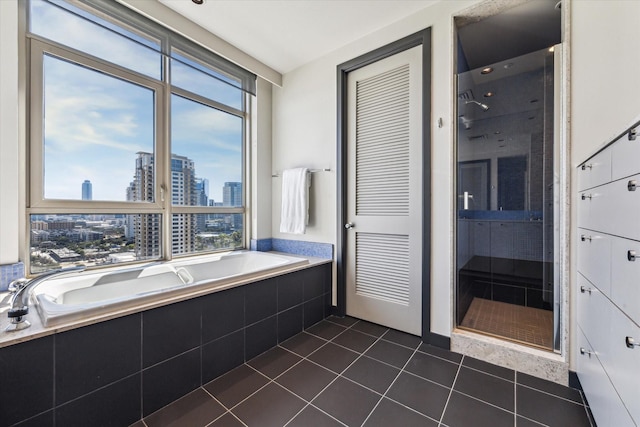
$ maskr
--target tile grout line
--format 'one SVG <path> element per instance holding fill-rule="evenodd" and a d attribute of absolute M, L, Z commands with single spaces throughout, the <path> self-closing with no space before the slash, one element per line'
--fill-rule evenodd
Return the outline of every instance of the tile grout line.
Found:
<path fill-rule="evenodd" d="M 416 377 L 441 387 L 448 388 L 439 383 L 409 371 L 404 370 L 410 359 L 418 352 L 455 365 L 461 365 L 461 362 L 457 363 L 447 359 L 436 356 L 426 352 L 420 351 L 419 349 L 422 342 L 418 343 L 417 348 L 413 349 L 394 342 L 392 341 L 384 340 L 384 336 L 391 329 L 387 328 L 387 330 L 379 337 L 359 331 L 355 329 L 352 330 L 359 332 L 375 338 L 377 339 L 366 349 L 361 353 L 359 357 L 352 362 L 352 364 L 354 363 L 362 357 L 365 357 L 395 369 L 400 369 L 400 373 L 404 372 L 408 375 Z M 401 369 L 384 361 L 363 354 L 380 341 L 384 341 L 413 351 L 412 355 L 409 358 L 402 369 Z M 339 377 L 358 385 L 376 394 L 380 395 L 405 408 L 422 416 L 437 422 L 436 420 L 400 402 L 385 395 L 378 392 L 345 376 L 341 375 L 352 366 L 350 365 L 344 369 L 342 373 L 338 374 Z M 333 342 L 333 339 L 345 332 L 343 331 L 328 341 L 337 346 L 353 352 L 358 353 L 357 351 Z M 335 372 L 319 364 L 312 360 L 308 359 L 307 361 L 333 373 Z M 314 335 L 311 331 L 306 333 L 322 339 L 326 339 L 318 335 Z M 336 379 L 326 386 L 329 387 Z M 321 409 L 310 403 L 314 408 Z M 315 352 L 314 350 L 309 356 Z M 322 393 L 323 389 L 318 394 Z"/>
<path fill-rule="evenodd" d="M 366 423 L 373 413 L 377 408 L 385 397 L 388 392 L 395 383 L 399 377 L 404 371 L 406 367 L 414 356 L 418 350 L 420 344 L 418 344 L 411 355 L 404 364 L 402 368 L 398 372 L 393 380 L 383 393 L 381 395 L 379 399 L 363 422 L 362 427 Z"/>
<path fill-rule="evenodd" d="M 440 427 L 444 424 L 443 421 L 444 416 L 454 388 L 456 382 L 462 366 L 464 359 L 464 354 L 460 362 L 453 382 L 450 389 L 449 394 L 446 401 L 442 411 L 441 416 L 438 422 Z"/>
<path fill-rule="evenodd" d="M 333 340 L 344 333 L 360 321 L 357 321 L 348 327 L 332 322 L 329 323 L 343 327 L 345 329 L 339 333 L 306 356 L 302 356 L 288 349 L 287 350 L 302 358 L 300 361 L 276 377 L 274 381 L 286 372 L 302 362 L 304 360 L 322 368 L 332 373 L 336 373 L 336 372 L 312 360 L 308 359 L 308 356 L 310 356 L 325 346 L 330 343 L 353 352 L 359 354 L 357 358 L 353 361 L 340 373 L 337 373 L 336 377 L 308 401 L 291 390 L 283 386 L 282 387 L 289 392 L 305 401 L 306 405 L 288 421 L 284 426 L 288 425 L 305 409 L 310 406 L 320 411 L 326 415 L 337 421 L 341 424 L 347 426 L 336 418 L 322 409 L 310 403 L 339 378 L 346 379 L 356 383 L 340 374 L 344 372 L 354 363 L 362 357 L 364 352 L 360 353 L 336 343 Z M 311 336 L 326 340 L 326 338 L 313 334 L 313 332 L 306 332 Z M 365 351 L 366 351 L 377 342 L 382 337 L 378 337 Z M 328 321 L 326 318 L 322 320 Z M 308 329 L 303 331 L 304 332 L 308 331 Z"/>
<path fill-rule="evenodd" d="M 218 399 L 203 386 L 199 387 L 204 390 L 205 394 L 206 393 L 216 402 L 222 407 L 226 410 L 225 411 L 205 426 L 206 427 L 211 425 L 223 417 L 227 414 L 229 414 L 236 418 L 242 424 L 246 427 L 246 424 L 240 420 Z"/>
<path fill-rule="evenodd" d="M 240 365 L 236 368 L 234 370 L 236 369 L 241 366 L 246 366 L 260 375 L 270 380 L 263 385 L 234 405 L 230 407 L 228 407 L 220 401 L 219 401 L 222 405 L 230 413 L 232 413 L 232 410 L 239 406 L 241 404 L 273 382 L 269 377 L 265 375 L 261 372 L 257 370 L 253 367 L 249 365 L 246 362 L 242 364 L 244 365 Z"/>
<path fill-rule="evenodd" d="M 515 371 L 514 374 L 513 392 L 514 398 L 514 426 L 517 426 L 517 416 L 518 418 L 517 411 L 517 402 L 518 404 L 517 397 L 518 397 L 517 390 L 517 371 Z"/>
<path fill-rule="evenodd" d="M 228 414 L 234 418 L 245 427 L 248 427 L 246 423 L 245 423 L 240 419 L 233 413 L 228 410 L 222 414 L 204 426 L 207 427 L 212 426 L 213 424 Z"/>
<path fill-rule="evenodd" d="M 379 337 L 368 347 L 364 351 L 360 353 L 354 351 L 350 349 L 349 350 L 359 355 L 348 365 L 330 382 L 322 389 L 311 399 L 309 401 L 309 405 L 324 412 L 326 412 L 321 409 L 311 403 L 315 399 L 327 389 L 339 378 L 348 379 L 341 375 L 347 370 L 358 360 L 365 354 L 363 353 L 367 351 L 380 340 L 382 336 L 388 331 L 388 329 Z M 348 328 L 341 332 L 326 343 L 322 346 L 317 349 L 313 352 L 308 355 L 311 355 L 329 343 L 342 347 L 332 342 L 335 338 L 345 332 Z M 308 360 L 308 361 L 328 370 L 333 373 L 336 372 L 317 363 L 312 360 Z M 361 321 L 359 319 L 354 325 Z M 287 424 L 293 420 L 292 418 Z M 303 358 L 307 360 L 307 357 Z"/>
<path fill-rule="evenodd" d="M 579 391 L 587 418 L 591 427 L 594 427 L 594 423 L 593 425 L 594 420 L 592 420 L 592 412 L 590 415 L 590 410 L 588 405 L 587 404 L 583 391 L 579 390 Z"/>
<path fill-rule="evenodd" d="M 309 407 L 311 407 L 321 412 L 334 420 L 342 425 L 346 427 L 348 427 L 347 425 L 343 423 L 339 420 L 323 410 L 314 405 L 313 405 L 305 399 L 289 390 L 285 388 L 288 391 L 305 401 L 305 406 L 301 409 L 295 414 L 293 416 L 290 420 L 285 423 L 284 427 L 288 426 L 292 421 L 306 409 Z"/>
<path fill-rule="evenodd" d="M 515 415 L 515 411 L 511 411 L 502 407 L 499 406 L 493 403 L 485 401 L 479 398 L 469 394 L 456 390 L 455 389 L 456 393 L 460 394 L 484 404 L 500 410 Z"/>
<path fill-rule="evenodd" d="M 515 374 L 514 376 L 514 380 L 510 380 L 505 378 L 498 375 L 493 374 L 478 368 L 471 367 L 467 365 L 462 366 L 466 369 L 472 370 L 492 377 L 498 379 L 516 384 L 518 383 L 515 380 Z M 514 371 L 514 375 L 515 373 L 517 371 Z M 510 368 L 506 368 L 504 369 L 508 369 Z"/>
<path fill-rule="evenodd" d="M 238 417 L 231 411 L 247 400 L 257 393 L 261 390 L 268 386 L 269 384 L 274 383 L 278 386 L 283 388 L 284 389 L 288 392 L 292 394 L 306 402 L 306 399 L 303 398 L 292 392 L 292 391 L 276 382 L 275 380 L 291 369 L 299 364 L 304 360 L 306 360 L 311 363 L 313 363 L 331 372 L 334 372 L 325 367 L 311 360 L 307 359 L 307 356 L 302 356 L 284 347 L 277 343 L 276 347 L 280 347 L 289 352 L 301 358 L 300 360 L 290 367 L 277 376 L 272 379 L 271 378 L 264 374 L 254 367 L 248 364 L 249 360 L 243 364 L 245 365 L 259 374 L 263 376 L 269 380 L 267 383 L 262 386 L 242 400 L 235 405 L 229 408 L 225 405 L 220 402 L 225 409 L 236 418 Z M 309 356 L 313 354 L 325 346 L 333 340 L 326 340 L 326 338 L 321 337 L 308 332 L 306 333 L 309 335 L 323 340 L 327 342 L 325 342 L 316 349 L 310 353 L 309 353 L 308 357 Z M 330 383 L 314 397 L 314 398 L 327 388 L 330 385 L 339 377 L 341 377 L 339 373 L 334 380 Z M 311 403 L 307 401 L 307 405 L 304 406 L 300 412 L 307 406 L 311 405 Z M 216 420 L 225 415 L 223 413 L 220 417 L 216 418 Z M 287 422 L 287 424 L 293 420 L 293 418 Z M 306 330 L 304 330 L 300 333 L 302 333 L 306 332 Z M 337 336 L 341 334 L 345 331 L 343 331 L 339 334 L 335 336 Z M 315 408 L 320 410 L 323 412 L 320 408 Z M 298 415 L 299 414 L 295 414 L 294 417 Z M 358 360 L 359 357 L 354 360 Z M 345 370 L 348 369 L 349 365 Z M 332 415 L 328 414 L 326 414 L 330 416 Z M 347 327 L 345 330 L 348 329 Z M 255 357 L 259 357 L 259 354 L 258 356 Z M 211 381 L 215 381 L 215 378 L 214 380 Z"/>
<path fill-rule="evenodd" d="M 553 393 L 538 389 L 538 388 L 524 384 L 518 383 L 516 381 L 516 385 L 519 385 L 526 388 L 555 398 L 571 403 L 581 406 L 586 407 L 586 405 L 582 402 L 576 402 L 576 401 Z"/>

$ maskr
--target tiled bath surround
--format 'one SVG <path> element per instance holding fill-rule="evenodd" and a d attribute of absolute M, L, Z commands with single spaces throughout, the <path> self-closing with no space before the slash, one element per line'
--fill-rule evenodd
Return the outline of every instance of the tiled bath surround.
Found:
<path fill-rule="evenodd" d="M 12 264 L 0 265 L 0 292 L 6 291 L 10 282 L 14 280 L 19 278 L 24 277 L 25 273 L 24 268 L 24 263 L 18 262 L 19 263 Z"/>
<path fill-rule="evenodd" d="M 326 263 L 284 275 L 185 301 L 6 347 L 0 349 L 0 369 L 3 373 L 0 395 L 0 426 L 54 426 L 60 426 L 129 425 L 302 331 L 329 315 L 331 299 L 331 263 Z"/>

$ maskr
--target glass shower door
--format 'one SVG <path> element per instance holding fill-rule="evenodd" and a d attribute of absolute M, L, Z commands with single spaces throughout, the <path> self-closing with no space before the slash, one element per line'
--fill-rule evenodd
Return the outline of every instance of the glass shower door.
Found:
<path fill-rule="evenodd" d="M 457 191 L 457 282 L 456 315 L 458 327 L 548 350 L 557 350 L 558 311 L 554 310 L 558 297 L 555 287 L 555 246 L 554 218 L 556 203 L 554 176 L 554 52 L 547 49 L 458 74 Z"/>

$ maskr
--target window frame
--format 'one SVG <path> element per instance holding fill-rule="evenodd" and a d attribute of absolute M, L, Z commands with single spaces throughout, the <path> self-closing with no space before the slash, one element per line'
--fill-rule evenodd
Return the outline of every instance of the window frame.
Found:
<path fill-rule="evenodd" d="M 66 212 L 82 213 L 86 210 L 95 214 L 99 209 L 105 212 L 132 213 L 161 213 L 164 208 L 162 201 L 162 186 L 167 184 L 161 178 L 164 174 L 165 162 L 156 162 L 154 182 L 154 202 L 113 201 L 96 201 L 57 199 L 48 199 L 44 196 L 44 59 L 47 55 L 148 89 L 154 92 L 154 155 L 161 159 L 165 156 L 168 143 L 165 127 L 166 117 L 163 104 L 165 88 L 162 84 L 153 79 L 106 62 L 86 54 L 82 54 L 72 49 L 47 42 L 34 36 L 30 36 L 30 68 L 29 85 L 30 89 L 29 134 L 29 168 L 30 180 L 28 204 L 32 214 L 53 213 L 58 210 Z"/>
<path fill-rule="evenodd" d="M 91 0 L 78 3 L 72 0 L 70 4 L 81 7 L 99 18 L 104 19 L 129 31 L 133 30 L 148 37 L 157 38 L 161 43 L 161 81 L 83 52 L 30 33 L 25 25 L 24 39 L 27 53 L 26 74 L 27 89 L 26 93 L 27 129 L 26 160 L 27 193 L 25 198 L 26 232 L 25 256 L 27 271 L 31 271 L 31 215 L 80 214 L 159 214 L 161 223 L 160 251 L 158 260 L 170 260 L 176 257 L 191 257 L 217 252 L 248 248 L 250 233 L 249 209 L 250 157 L 252 92 L 246 89 L 246 76 L 231 74 L 228 67 L 219 67 L 206 61 L 206 55 L 216 55 L 193 43 L 182 39 L 166 28 L 160 35 L 156 24 L 144 22 L 142 17 L 119 5 L 114 5 L 114 9 L 100 0 Z M 44 192 L 44 62 L 45 54 L 148 89 L 154 93 L 154 155 L 155 159 L 154 182 L 154 201 L 110 201 L 46 199 Z M 173 94 L 242 119 L 242 168 L 241 172 L 242 188 L 242 206 L 217 207 L 211 206 L 172 205 L 171 146 L 171 98 Z M 177 254 L 173 254 L 172 226 L 174 214 L 242 214 L 242 247 Z M 241 110 L 178 87 L 172 86 L 170 80 L 170 64 L 173 59 L 164 52 L 173 51 L 240 83 Z M 146 259 L 120 263 L 116 265 L 133 264 L 150 261 Z M 131 15 L 125 20 L 120 19 L 123 13 Z M 113 15 L 104 11 L 117 11 Z M 84 3 L 94 3 L 89 7 Z"/>

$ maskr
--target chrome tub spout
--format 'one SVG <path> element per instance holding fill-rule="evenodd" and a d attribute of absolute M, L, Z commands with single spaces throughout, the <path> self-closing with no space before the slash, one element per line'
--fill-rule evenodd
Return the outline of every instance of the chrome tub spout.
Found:
<path fill-rule="evenodd" d="M 29 311 L 29 292 L 34 286 L 43 281 L 52 277 L 69 273 L 82 271 L 87 267 L 83 266 L 65 268 L 44 273 L 30 280 L 25 278 L 16 279 L 10 283 L 9 290 L 13 295 L 10 303 L 11 307 L 7 313 L 11 323 L 5 330 L 8 332 L 16 331 L 28 328 L 31 324 L 24 318 Z"/>

